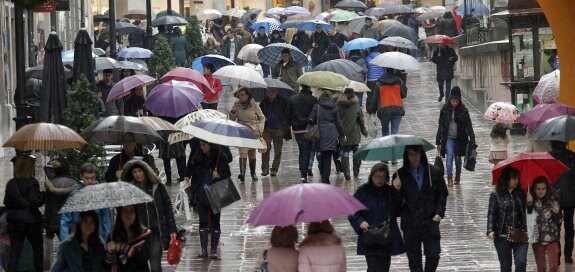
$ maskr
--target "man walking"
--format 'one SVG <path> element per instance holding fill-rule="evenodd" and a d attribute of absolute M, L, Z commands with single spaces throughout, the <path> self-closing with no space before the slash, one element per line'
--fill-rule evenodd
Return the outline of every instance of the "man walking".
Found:
<path fill-rule="evenodd" d="M 222 44 L 221 52 L 223 56 L 228 58 L 238 64 L 237 60 L 237 56 L 240 50 L 241 46 L 240 40 L 237 38 L 232 29 L 228 29 L 227 34 L 223 39 Z"/>
<path fill-rule="evenodd" d="M 453 68 L 458 59 L 458 57 L 453 48 L 449 47 L 445 44 L 441 44 L 439 49 L 434 52 L 431 61 L 437 65 L 437 79 L 439 90 L 440 95 L 438 99 L 438 103 L 442 101 L 445 96 L 446 98 L 446 103 L 450 95 L 449 92 L 451 89 L 451 81 L 454 76 L 454 72 Z M 445 84 L 445 93 L 443 88 Z"/>
<path fill-rule="evenodd" d="M 313 96 L 310 87 L 306 85 L 303 85 L 299 93 L 291 97 L 289 101 L 288 118 L 288 122 L 291 126 L 298 146 L 299 151 L 298 162 L 299 160 L 300 181 L 303 183 L 307 183 L 307 179 L 308 167 L 310 163 L 310 157 L 312 153 L 312 148 L 313 142 L 308 140 L 304 137 L 309 122 L 308 118 L 314 106 L 317 102 L 317 98 Z"/>
<path fill-rule="evenodd" d="M 311 56 L 312 68 L 321 63 L 321 59 L 327 48 L 329 44 L 329 38 L 326 33 L 322 28 L 322 25 L 316 23 L 315 30 L 312 35 L 312 42 L 311 46 L 312 46 Z"/>
<path fill-rule="evenodd" d="M 112 69 L 105 69 L 103 72 L 103 79 L 96 84 L 97 90 L 99 92 L 98 96 L 100 96 L 103 101 L 106 101 L 111 90 L 111 89 L 115 84 L 112 79 L 113 77 L 113 73 Z M 105 110 L 104 117 L 116 115 L 123 115 L 123 111 L 124 107 L 123 103 L 123 99 L 118 99 L 105 104 Z"/>
<path fill-rule="evenodd" d="M 384 75 L 380 77 L 376 84 L 374 93 L 369 106 L 368 104 L 368 113 L 377 115 L 381 122 L 382 128 L 382 136 L 398 134 L 401 120 L 405 113 L 402 101 L 407 95 L 407 88 L 404 82 L 400 77 L 395 74 L 400 72 L 390 68 L 386 68 Z"/>
<path fill-rule="evenodd" d="M 330 43 L 334 43 L 341 49 L 345 43 L 349 41 L 349 38 L 345 35 L 335 30 L 337 29 L 333 28 L 330 28 L 327 33 Z"/>
<path fill-rule="evenodd" d="M 254 43 L 262 46 L 265 47 L 269 44 L 269 37 L 265 31 L 265 27 L 261 26 L 262 27 L 259 27 L 258 31 L 255 35 L 254 39 Z M 263 71 L 263 77 L 265 78 L 269 76 L 270 72 L 270 66 L 264 63 L 260 63 L 261 66 Z"/>
<path fill-rule="evenodd" d="M 296 93 L 299 89 L 299 85 L 296 80 L 303 74 L 301 66 L 295 62 L 293 60 L 289 49 L 286 48 L 281 51 L 281 55 L 282 59 L 278 64 L 276 64 L 272 72 L 272 77 L 280 80 L 290 86 Z"/>
<path fill-rule="evenodd" d="M 374 28 L 373 25 L 372 19 L 366 16 L 364 25 L 360 31 L 359 36 L 359 37 L 368 38 L 372 38 L 378 40 L 379 40 L 379 31 Z"/>
<path fill-rule="evenodd" d="M 366 106 L 368 108 L 371 103 L 371 99 L 376 91 L 377 93 L 376 86 L 377 80 L 384 75 L 384 68 L 380 66 L 376 65 L 370 63 L 374 58 L 381 54 L 379 50 L 378 46 L 369 48 L 369 55 L 365 56 L 364 61 L 365 69 L 367 70 L 366 79 L 367 80 L 366 84 L 370 89 L 372 91 L 367 93 Z"/>
<path fill-rule="evenodd" d="M 393 179 L 393 186 L 399 193 L 403 206 L 401 214 L 401 228 L 403 232 L 405 246 L 409 263 L 410 272 L 431 272 L 436 271 L 440 256 L 440 236 L 439 223 L 445 214 L 448 191 L 442 175 L 437 168 L 429 164 L 423 147 L 419 145 L 405 146 L 403 167 L 398 170 L 398 178 Z M 425 270 L 422 264 L 422 243 L 424 248 L 425 258 Z"/>
<path fill-rule="evenodd" d="M 284 133 L 291 133 L 287 122 L 288 104 L 288 100 L 285 98 L 278 95 L 278 90 L 274 88 L 270 88 L 266 90 L 266 96 L 260 104 L 260 107 L 265 117 L 265 122 L 263 136 L 267 147 L 266 151 L 262 154 L 262 176 L 266 176 L 269 174 L 276 177 L 281 160 L 282 150 L 284 137 Z M 274 157 L 271 169 L 269 168 L 270 152 L 273 144 L 274 152 Z"/>

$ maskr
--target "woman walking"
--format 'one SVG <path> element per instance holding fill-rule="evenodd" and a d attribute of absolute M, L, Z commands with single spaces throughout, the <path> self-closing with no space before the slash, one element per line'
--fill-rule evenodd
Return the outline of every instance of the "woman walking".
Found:
<path fill-rule="evenodd" d="M 202 55 L 215 54 L 220 54 L 220 49 L 216 42 L 216 40 L 212 37 L 208 37 L 204 45 L 203 52 L 202 50 Z"/>
<path fill-rule="evenodd" d="M 329 221 L 327 220 L 322 222 L 313 222 L 309 224 L 307 236 L 300 244 L 298 262 L 298 272 L 305 272 L 323 271 L 327 272 L 342 272 L 346 271 L 346 261 L 345 250 L 341 242 L 341 239 L 336 235 L 335 230 Z"/>
<path fill-rule="evenodd" d="M 259 106 L 252 97 L 252 96 L 248 88 L 242 88 L 237 91 L 237 93 L 239 100 L 234 104 L 229 114 L 230 119 L 248 127 L 259 137 L 261 137 L 264 130 L 265 117 Z M 257 181 L 258 179 L 256 173 L 256 150 L 247 148 L 239 148 L 240 158 L 240 174 L 238 177 L 242 183 L 245 181 L 246 168 L 246 164 L 249 158 L 249 168 L 252 181 Z"/>
<path fill-rule="evenodd" d="M 347 138 L 346 142 L 341 144 L 340 152 L 341 160 L 341 166 L 346 181 L 351 181 L 350 164 L 350 154 L 357 151 L 359 143 L 360 143 L 362 134 L 367 138 L 367 129 L 365 128 L 363 114 L 359 105 L 357 96 L 352 88 L 346 88 L 343 94 L 338 96 L 336 99 L 336 103 L 339 115 L 342 121 L 344 132 Z M 356 179 L 358 177 L 361 164 L 361 160 L 353 158 L 353 174 Z"/>
<path fill-rule="evenodd" d="M 295 248 L 298 238 L 298 232 L 296 227 L 292 226 L 283 227 L 275 226 L 272 231 L 270 240 L 271 248 L 265 250 L 258 258 L 255 265 L 255 271 L 261 267 L 264 262 L 267 263 L 268 271 L 297 272 L 298 270 L 298 252 Z"/>
<path fill-rule="evenodd" d="M 142 116 L 146 116 L 148 115 L 144 105 L 146 99 L 143 88 L 142 86 L 138 86 L 130 90 L 130 94 L 126 100 L 124 104 L 124 116 L 132 116 L 137 117 Z"/>
<path fill-rule="evenodd" d="M 187 49 L 187 42 L 185 38 L 182 34 L 181 30 L 179 27 L 175 27 L 173 31 L 173 35 L 170 37 L 169 42 L 172 49 L 176 64 L 178 66 L 182 67 L 186 65 L 187 59 L 186 51 Z"/>
<path fill-rule="evenodd" d="M 138 214 L 134 205 L 119 207 L 117 210 L 117 216 L 114 228 L 110 236 L 110 240 L 107 245 L 107 251 L 106 262 L 113 267 L 113 271 L 122 272 L 149 272 L 149 259 L 150 255 L 149 242 L 151 231 L 142 226 Z"/>

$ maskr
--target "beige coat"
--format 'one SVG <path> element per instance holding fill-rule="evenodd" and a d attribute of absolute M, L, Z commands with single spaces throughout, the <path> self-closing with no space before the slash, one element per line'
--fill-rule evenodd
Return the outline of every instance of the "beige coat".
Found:
<path fill-rule="evenodd" d="M 299 272 L 342 272 L 346 271 L 346 259 L 345 250 L 342 245 L 340 240 L 336 235 L 324 233 L 320 233 L 307 236 L 300 244 L 298 263 Z"/>
<path fill-rule="evenodd" d="M 252 98 L 249 105 L 245 110 L 241 108 L 239 101 L 236 104 L 238 109 L 236 113 L 229 112 L 229 119 L 231 120 L 247 126 L 251 128 L 259 138 L 264 131 L 265 117 L 261 110 L 259 106 Z"/>
<path fill-rule="evenodd" d="M 268 267 L 268 271 L 273 272 L 298 272 L 298 251 L 293 248 L 283 248 L 273 247 L 268 250 L 267 255 Z M 259 255 L 253 270 L 255 271 L 261 266 L 263 259 L 263 252 L 259 254 Z"/>

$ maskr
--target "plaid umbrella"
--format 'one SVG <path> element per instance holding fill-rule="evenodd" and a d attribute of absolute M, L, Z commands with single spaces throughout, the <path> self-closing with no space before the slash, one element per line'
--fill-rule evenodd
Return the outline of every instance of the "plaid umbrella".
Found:
<path fill-rule="evenodd" d="M 289 49 L 292 59 L 298 64 L 302 67 L 308 65 L 308 60 L 306 55 L 300 50 L 296 47 L 292 45 L 285 43 L 274 43 L 265 47 L 258 52 L 257 55 L 261 62 L 271 66 L 275 65 L 281 61 L 281 51 L 285 49 Z"/>

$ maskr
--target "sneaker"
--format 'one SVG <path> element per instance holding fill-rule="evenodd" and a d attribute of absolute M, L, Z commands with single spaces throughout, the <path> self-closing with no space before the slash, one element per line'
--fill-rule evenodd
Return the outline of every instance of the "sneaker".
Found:
<path fill-rule="evenodd" d="M 301 179 L 300 177 L 300 183 L 308 183 L 307 179 L 302 177 Z"/>

